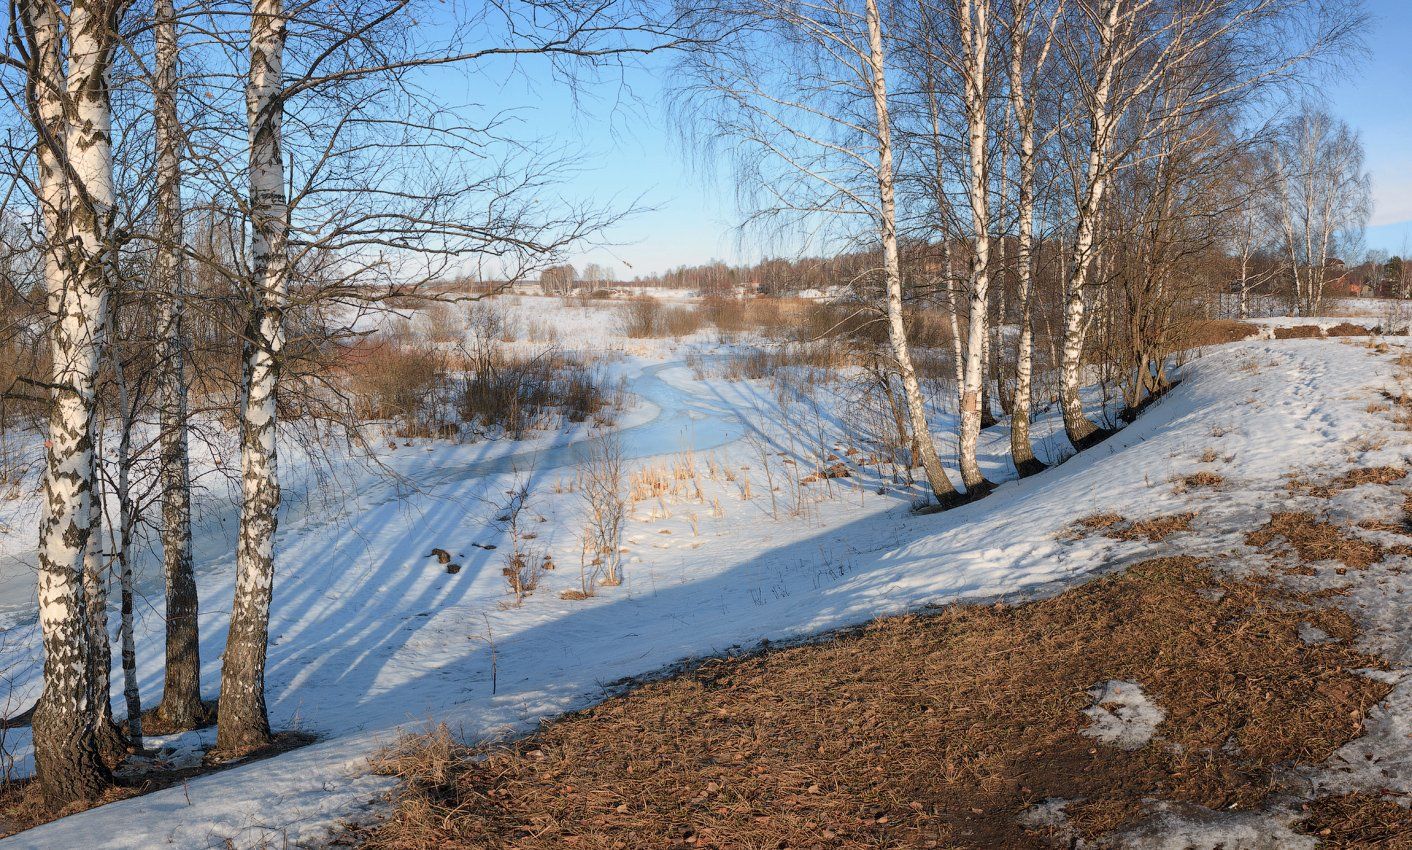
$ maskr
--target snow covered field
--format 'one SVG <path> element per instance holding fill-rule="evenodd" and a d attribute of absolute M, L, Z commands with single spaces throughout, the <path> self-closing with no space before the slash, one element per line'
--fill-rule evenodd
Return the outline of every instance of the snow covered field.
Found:
<path fill-rule="evenodd" d="M 4 847 L 195 847 L 315 842 L 339 822 L 363 814 L 392 782 L 367 773 L 367 756 L 402 732 L 443 721 L 470 740 L 509 734 L 601 697 L 613 682 L 734 646 L 790 639 L 931 603 L 1040 595 L 1153 553 L 1151 544 L 1061 534 L 1080 515 L 1112 511 L 1130 518 L 1197 510 L 1196 527 L 1253 528 L 1286 502 L 1286 475 L 1333 475 L 1347 467 L 1406 462 L 1407 436 L 1369 406 L 1393 383 L 1399 339 L 1388 353 L 1358 340 L 1249 341 L 1211 350 L 1182 368 L 1180 385 L 1114 438 L 1033 478 L 1004 484 L 981 502 L 929 517 L 910 513 L 918 488 L 895 480 L 886 463 L 860 463 L 873 449 L 850 442 L 828 389 L 804 398 L 773 392 L 766 382 L 695 376 L 686 355 L 719 356 L 730 348 L 704 331 L 687 341 L 627 340 L 606 331 L 602 311 L 565 307 L 563 341 L 607 355 L 636 398 L 615 424 L 629 468 L 684 469 L 667 493 L 634 504 L 625 534 L 624 583 L 583 600 L 560 597 L 580 587 L 582 500 L 574 487 L 575 469 L 593 449 L 585 426 L 520 442 L 380 444 L 377 458 L 394 476 L 352 458 L 336 464 L 332 480 L 295 459 L 286 466 L 293 496 L 281 519 L 267 686 L 272 725 L 318 735 L 311 746 L 58 821 L 0 842 Z M 16 625 L 4 634 L 4 661 L 15 677 L 12 703 L 24 708 L 38 691 L 36 640 L 24 614 L 33 597 L 33 500 L 0 504 L 0 612 Z M 1412 793 L 1412 686 L 1402 683 L 1347 760 L 1354 768 L 1315 771 L 1310 782 L 1329 788 L 1390 787 Z M 231 590 L 234 512 L 217 491 L 204 506 L 198 541 L 205 693 L 215 695 Z M 1358 577 L 1349 601 L 1371 627 L 1368 644 L 1397 664 L 1412 664 L 1412 634 L 1399 599 L 1412 578 L 1380 565 Z M 513 606 L 502 570 L 511 541 L 503 521 L 507 492 L 527 482 L 531 531 L 519 543 L 551 556 L 557 567 L 519 607 Z M 160 695 L 161 585 L 153 570 L 138 631 L 144 705 Z M 1328 507 L 1352 519 L 1387 515 L 1401 499 L 1381 488 L 1373 495 L 1352 489 Z M 993 481 L 1009 478 L 1004 426 L 984 433 L 983 468 Z M 1163 543 L 1200 556 L 1227 553 L 1240 538 L 1192 533 Z M 1183 491 L 1171 479 L 1203 469 L 1218 471 L 1229 481 L 1223 489 Z M 167 741 L 175 761 L 195 754 L 215 737 L 212 730 Z M 830 455 L 848 465 L 849 477 L 798 483 Z M 24 769 L 27 730 L 12 730 L 5 743 Z M 426 555 L 439 546 L 464 567 L 452 576 Z M 1057 453 L 1053 416 L 1035 427 L 1041 446 Z M 529 317 L 542 312 L 544 299 L 523 298 L 514 309 Z M 945 448 L 953 424 L 940 416 L 934 425 Z M 1378 774 L 1360 754 L 1369 746 L 1377 750 Z M 1190 826 L 1173 814 L 1175 835 Z"/>

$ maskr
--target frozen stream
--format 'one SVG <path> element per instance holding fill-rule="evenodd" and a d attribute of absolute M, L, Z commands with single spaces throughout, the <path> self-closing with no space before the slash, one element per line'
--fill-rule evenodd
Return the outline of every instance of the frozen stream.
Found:
<path fill-rule="evenodd" d="M 334 482 L 305 466 L 281 470 L 287 478 L 281 515 L 280 546 L 292 535 L 306 535 L 323 522 L 336 522 L 387 503 L 410 498 L 461 498 L 468 484 L 481 479 L 524 472 L 542 473 L 578 465 L 592 452 L 592 435 L 580 431 L 517 442 L 505 440 L 462 445 L 435 443 L 432 451 L 404 450 L 382 456 L 394 474 L 379 473 L 356 463 L 337 474 L 345 479 Z M 636 460 L 688 449 L 704 452 L 739 440 L 747 427 L 739 412 L 702 392 L 693 394 L 663 380 L 663 371 L 688 368 L 682 360 L 650 365 L 628 377 L 628 391 L 651 410 L 648 419 L 617 429 L 625 460 Z M 198 576 L 209 577 L 230 569 L 239 509 L 233 498 L 220 494 L 207 497 L 201 506 L 194 543 Z M 6 628 L 34 623 L 36 615 L 35 554 L 31 544 L 0 557 L 0 627 Z M 147 606 L 161 611 L 164 592 L 159 559 L 149 550 L 137 566 L 137 593 Z M 0 530 L 1 535 L 36 535 L 34 523 Z"/>

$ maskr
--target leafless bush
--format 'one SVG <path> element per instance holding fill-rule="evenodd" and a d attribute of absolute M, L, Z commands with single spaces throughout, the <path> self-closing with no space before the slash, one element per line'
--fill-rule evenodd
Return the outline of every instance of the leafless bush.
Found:
<path fill-rule="evenodd" d="M 431 342 L 445 344 L 460 341 L 464 327 L 449 303 L 433 302 L 422 309 L 421 313 L 425 328 L 426 338 Z"/>
<path fill-rule="evenodd" d="M 528 524 L 532 519 L 532 514 L 527 510 L 531 495 L 531 490 L 527 479 L 521 477 L 508 493 L 508 499 L 497 518 L 506 528 L 511 543 L 506 555 L 506 565 L 502 570 L 514 600 L 513 604 L 517 607 L 536 589 L 543 572 L 555 569 L 551 556 L 530 542 L 537 538 L 537 534 L 531 530 Z"/>
<path fill-rule="evenodd" d="M 623 312 L 623 333 L 631 338 L 685 337 L 701 329 L 707 322 L 706 317 L 694 307 L 669 306 L 650 296 L 637 296 L 628 301 Z"/>
<path fill-rule="evenodd" d="M 517 439 L 534 429 L 558 426 L 559 421 L 580 422 L 591 420 L 606 423 L 608 411 L 622 406 L 626 393 L 621 381 L 612 383 L 602 368 L 584 362 L 579 356 L 553 349 L 533 355 L 513 355 L 495 350 L 484 356 L 478 356 L 469 363 L 458 390 L 456 405 L 461 420 L 479 429 L 499 429 Z"/>
<path fill-rule="evenodd" d="M 496 342 L 513 342 L 517 337 L 515 325 L 509 312 L 499 303 L 489 300 L 483 300 L 468 303 L 464 308 L 465 327 L 474 345 L 486 345 Z"/>
<path fill-rule="evenodd" d="M 621 440 L 615 434 L 606 433 L 594 439 L 590 456 L 580 468 L 578 491 L 585 504 L 586 514 L 584 549 L 589 564 L 595 567 L 586 580 L 585 593 L 591 590 L 593 576 L 600 569 L 602 573 L 602 585 L 613 586 L 620 584 L 621 544 L 627 509 Z"/>
<path fill-rule="evenodd" d="M 398 435 L 408 437 L 429 437 L 436 431 L 435 414 L 439 399 L 446 385 L 446 362 L 443 354 L 411 338 L 372 337 L 344 350 L 344 357 L 356 415 L 363 419 L 395 421 Z"/>

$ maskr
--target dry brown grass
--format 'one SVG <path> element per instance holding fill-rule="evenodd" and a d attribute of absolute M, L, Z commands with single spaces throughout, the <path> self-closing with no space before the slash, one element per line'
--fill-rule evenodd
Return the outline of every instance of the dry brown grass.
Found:
<path fill-rule="evenodd" d="M 1339 526 L 1319 519 L 1309 512 L 1276 512 L 1264 526 L 1247 534 L 1245 538 L 1246 546 L 1266 547 L 1277 538 L 1283 538 L 1302 564 L 1328 560 L 1340 561 L 1346 568 L 1363 569 L 1384 558 L 1384 551 L 1378 544 L 1346 534 Z"/>
<path fill-rule="evenodd" d="M 1071 536 L 1085 536 L 1089 533 L 1107 530 L 1126 522 L 1125 518 L 1120 515 L 1112 513 L 1098 513 L 1083 517 L 1075 521 L 1071 529 Z"/>
<path fill-rule="evenodd" d="M 1027 808 L 1048 798 L 1072 798 L 1073 824 L 1086 838 L 1134 822 L 1150 798 L 1195 803 L 1217 809 L 1247 809 L 1286 789 L 1278 779 L 1289 765 L 1318 763 L 1362 730 L 1363 715 L 1390 688 L 1350 671 L 1383 663 L 1352 649 L 1355 627 L 1348 616 L 1260 581 L 1219 579 L 1190 558 L 1157 559 L 1046 600 L 1019 606 L 953 606 L 936 615 L 885 619 L 818 644 L 704 662 L 689 671 L 548 724 L 530 738 L 480 749 L 456 748 L 442 732 L 427 738 L 426 768 L 410 741 L 382 766 L 405 781 L 390 818 L 360 836 L 371 848 L 461 848 L 870 847 L 1038 848 L 1048 846 L 1045 828 L 1025 829 L 1017 820 Z M 1132 752 L 1108 748 L 1083 735 L 1086 688 L 1110 679 L 1138 682 L 1167 715 L 1153 743 Z M 1313 623 L 1340 641 L 1308 646 L 1297 637 L 1300 622 Z"/>
<path fill-rule="evenodd" d="M 1109 532 L 1109 535 L 1121 540 L 1136 540 L 1144 538 L 1151 542 L 1158 542 L 1177 532 L 1190 531 L 1191 521 L 1197 516 L 1193 511 L 1176 514 L 1154 517 L 1134 522 L 1125 529 L 1115 529 Z"/>
<path fill-rule="evenodd" d="M 1405 468 L 1389 466 L 1363 467 L 1351 469 L 1326 484 L 1318 484 L 1299 477 L 1291 479 L 1286 488 L 1291 492 L 1304 494 L 1320 498 L 1330 498 L 1338 493 L 1368 484 L 1387 485 L 1397 482 L 1407 476 Z"/>
<path fill-rule="evenodd" d="M 1204 470 L 1177 477 L 1172 480 L 1176 492 L 1180 493 L 1199 488 L 1210 488 L 1222 485 L 1225 481 L 1224 476 L 1214 472 Z"/>
<path fill-rule="evenodd" d="M 1409 850 L 1412 846 L 1412 811 L 1393 800 L 1364 793 L 1352 793 L 1344 795 L 1322 798 L 1307 805 L 1308 817 L 1298 825 L 1300 830 L 1316 837 L 1322 850 Z"/>
<path fill-rule="evenodd" d="M 1371 336 L 1380 333 L 1380 328 L 1373 328 L 1348 322 L 1343 322 L 1325 329 L 1325 335 L 1333 337 Z"/>
<path fill-rule="evenodd" d="M 1181 350 L 1228 343 L 1249 339 L 1258 336 L 1260 331 L 1259 327 L 1250 323 L 1232 320 L 1196 320 L 1185 324 L 1176 330 L 1172 343 L 1173 350 Z"/>
<path fill-rule="evenodd" d="M 1403 479 L 1407 474 L 1406 470 L 1399 467 L 1381 466 L 1379 467 L 1366 467 L 1353 469 L 1336 479 L 1335 486 L 1339 489 L 1343 490 L 1367 484 L 1388 485 Z"/>
<path fill-rule="evenodd" d="M 1190 530 L 1190 525 L 1196 514 L 1191 511 L 1177 514 L 1157 516 L 1129 523 L 1120 515 L 1108 513 L 1095 514 L 1078 519 L 1063 536 L 1069 539 L 1079 539 L 1093 533 L 1101 533 L 1116 540 L 1131 541 L 1145 539 L 1151 542 L 1158 542 L 1175 533 Z"/>

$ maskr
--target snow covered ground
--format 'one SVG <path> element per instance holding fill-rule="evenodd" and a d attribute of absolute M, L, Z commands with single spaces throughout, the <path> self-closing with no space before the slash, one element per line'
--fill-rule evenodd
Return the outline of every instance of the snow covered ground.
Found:
<path fill-rule="evenodd" d="M 333 484 L 295 464 L 296 498 L 281 520 L 267 685 L 272 724 L 318 735 L 311 746 L 58 821 L 0 842 L 6 848 L 208 847 L 315 842 L 333 825 L 364 813 L 392 782 L 367 773 L 367 756 L 402 732 L 443 721 L 470 740 L 527 730 L 542 718 L 591 703 L 615 681 L 730 647 L 793 638 L 916 607 L 959 600 L 1029 598 L 1152 554 L 1153 546 L 1095 536 L 1073 541 L 1061 533 L 1080 515 L 1110 511 L 1135 519 L 1187 509 L 1199 511 L 1196 527 L 1252 528 L 1265 520 L 1289 472 L 1336 473 L 1347 466 L 1404 462 L 1408 438 L 1368 407 L 1393 380 L 1393 356 L 1354 340 L 1251 341 L 1215 349 L 1183 366 L 1180 385 L 1130 426 L 1098 447 L 1028 480 L 1010 481 L 976 504 L 928 517 L 910 513 L 918 488 L 895 480 L 886 463 L 859 463 L 873 448 L 849 441 L 831 393 L 776 393 L 764 382 L 694 377 L 685 353 L 715 349 L 705 341 L 606 341 L 623 355 L 616 365 L 640 399 L 618 422 L 628 468 L 691 469 L 667 495 L 635 503 L 625 532 L 624 583 L 577 601 L 559 595 L 580 587 L 582 500 L 574 488 L 575 468 L 592 446 L 583 432 L 546 435 L 524 443 L 455 444 L 427 441 L 378 450 L 395 479 L 349 461 Z M 215 694 L 234 569 L 228 542 L 233 515 L 216 506 L 203 529 L 200 574 L 205 691 Z M 1399 600 L 1412 578 L 1380 567 L 1350 597 L 1373 627 L 1367 641 L 1398 664 L 1412 664 L 1412 635 Z M 519 608 L 512 605 L 502 568 L 512 541 L 498 516 L 519 480 L 530 484 L 530 533 L 519 544 L 551 555 L 557 566 Z M 1412 792 L 1411 685 L 1403 683 L 1358 747 L 1379 747 L 1379 767 L 1392 763 L 1400 788 Z M 28 528 L 23 501 L 6 504 L 0 603 L 21 611 Z M 22 705 L 38 691 L 32 625 L 5 631 L 1 658 L 16 672 L 14 700 Z M 145 704 L 160 695 L 160 592 L 143 612 L 139 658 Z M 982 466 L 993 481 L 1009 478 L 1003 426 L 986 431 Z M 1310 780 L 1339 788 L 1380 782 L 1351 751 L 1356 771 L 1316 771 Z M 1229 552 L 1230 536 L 1188 534 L 1161 543 L 1199 555 Z M 1392 496 L 1347 492 L 1333 502 L 1340 511 L 1387 513 Z M 1171 479 L 1203 469 L 1221 471 L 1226 487 L 1182 492 Z M 829 454 L 849 464 L 850 477 L 799 484 Z M 213 730 L 170 741 L 177 759 L 210 742 Z M 464 569 L 451 576 L 426 556 L 435 546 L 450 550 Z M 602 335 L 602 319 L 585 312 L 577 339 Z M 23 767 L 28 743 L 19 729 L 4 742 Z M 1041 436 L 1057 430 L 1051 413 L 1036 429 Z M 947 445 L 950 423 L 938 420 L 938 438 Z"/>

